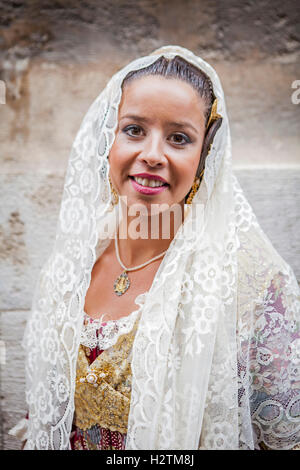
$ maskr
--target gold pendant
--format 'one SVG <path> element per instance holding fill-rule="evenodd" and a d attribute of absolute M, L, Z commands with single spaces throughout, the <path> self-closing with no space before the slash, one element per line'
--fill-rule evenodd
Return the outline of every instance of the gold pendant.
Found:
<path fill-rule="evenodd" d="M 114 292 L 119 296 L 123 294 L 127 291 L 130 286 L 130 281 L 126 272 L 125 270 L 116 280 L 114 284 Z"/>

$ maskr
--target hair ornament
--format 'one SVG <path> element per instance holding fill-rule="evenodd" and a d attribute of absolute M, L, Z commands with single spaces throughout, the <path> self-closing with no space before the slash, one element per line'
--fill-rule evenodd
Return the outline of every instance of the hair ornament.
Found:
<path fill-rule="evenodd" d="M 210 115 L 206 126 L 206 130 L 208 129 L 211 123 L 222 117 L 221 115 L 217 113 L 217 98 L 215 98 L 212 105 Z"/>

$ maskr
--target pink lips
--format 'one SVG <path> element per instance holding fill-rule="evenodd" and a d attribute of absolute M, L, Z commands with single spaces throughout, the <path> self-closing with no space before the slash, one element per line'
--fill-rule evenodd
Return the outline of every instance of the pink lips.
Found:
<path fill-rule="evenodd" d="M 166 186 L 152 187 L 146 187 L 141 185 L 134 180 L 135 179 L 130 178 L 130 180 L 134 189 L 139 192 L 143 194 L 150 195 L 155 195 L 160 193 L 167 188 L 167 184 Z"/>

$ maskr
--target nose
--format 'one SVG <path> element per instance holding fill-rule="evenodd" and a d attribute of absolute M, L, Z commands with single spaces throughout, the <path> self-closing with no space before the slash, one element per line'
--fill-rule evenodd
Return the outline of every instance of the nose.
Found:
<path fill-rule="evenodd" d="M 151 167 L 161 167 L 164 165 L 165 161 L 164 149 L 163 142 L 162 138 L 158 135 L 150 135 L 144 142 L 144 146 L 142 151 L 140 155 L 140 158 Z"/>

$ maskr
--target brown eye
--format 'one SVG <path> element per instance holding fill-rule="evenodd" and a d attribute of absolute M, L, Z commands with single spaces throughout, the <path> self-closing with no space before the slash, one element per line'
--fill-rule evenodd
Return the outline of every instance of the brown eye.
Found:
<path fill-rule="evenodd" d="M 129 125 L 131 126 L 127 126 L 123 131 L 124 132 L 130 136 L 135 137 L 142 135 L 142 128 L 140 126 L 136 125 Z"/>
<path fill-rule="evenodd" d="M 170 141 L 175 144 L 179 145 L 183 145 L 191 142 L 190 138 L 186 135 L 181 133 L 175 133 L 177 134 L 172 134 L 170 138 Z"/>

